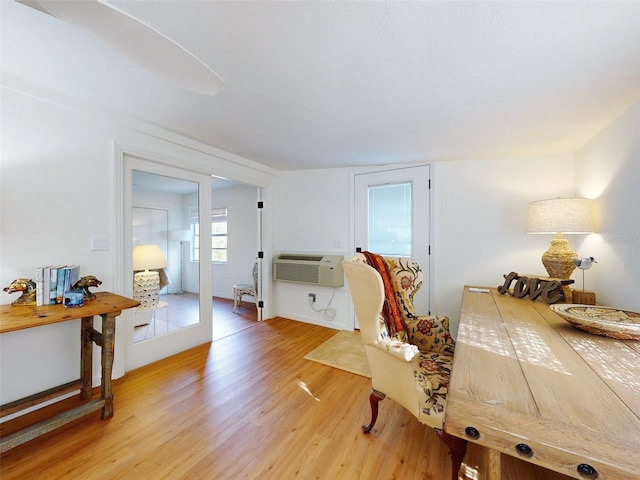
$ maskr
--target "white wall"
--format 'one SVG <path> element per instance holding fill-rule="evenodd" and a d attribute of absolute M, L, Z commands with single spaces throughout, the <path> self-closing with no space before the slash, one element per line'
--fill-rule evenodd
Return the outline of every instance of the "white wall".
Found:
<path fill-rule="evenodd" d="M 525 234 L 527 206 L 530 201 L 574 194 L 573 177 L 573 157 L 568 155 L 519 159 L 449 161 L 435 163 L 433 182 L 433 229 L 432 262 L 434 285 L 432 312 L 450 316 L 453 333 L 456 334 L 463 286 L 467 284 L 497 286 L 503 283 L 503 275 L 513 271 L 547 276 L 540 258 L 550 243 L 551 237 Z M 274 251 L 316 251 L 349 255 L 343 246 L 349 244 L 349 169 L 283 172 L 278 188 L 275 228 Z M 344 288 L 336 290 L 333 303 L 339 313 L 333 322 L 327 322 L 321 313 L 313 311 L 308 303 L 308 293 L 318 290 L 320 306 L 330 300 L 333 289 L 280 282 L 275 286 L 277 315 L 336 328 L 350 328 L 348 313 L 350 302 Z M 575 249 L 578 240 L 569 238 Z"/>
<path fill-rule="evenodd" d="M 581 255 L 592 255 L 601 262 L 587 273 L 587 287 L 596 291 L 599 301 L 638 311 L 640 306 L 640 194 L 640 101 L 574 156 L 567 155 L 514 159 L 473 159 L 435 163 L 433 179 L 433 236 L 432 267 L 434 271 L 434 292 L 432 312 L 450 316 L 453 330 L 456 334 L 463 284 L 497 286 L 503 282 L 503 274 L 515 271 L 526 274 L 547 275 L 539 257 L 550 245 L 551 235 L 525 235 L 527 205 L 531 201 L 556 197 L 583 196 L 596 199 L 600 226 L 598 235 L 566 236 L 572 248 Z M 296 171 L 283 173 L 278 188 L 275 223 L 274 251 L 317 251 L 347 254 L 343 246 L 349 243 L 348 169 L 333 169 L 325 171 Z M 311 311 L 307 301 L 308 287 L 280 282 L 275 286 L 277 314 L 307 322 L 328 325 L 321 315 Z M 350 325 L 343 315 L 343 294 L 338 292 L 338 319 L 329 327 L 346 328 Z M 572 276 L 579 288 L 582 284 L 582 273 L 576 270 Z M 323 301 L 330 299 L 330 291 L 321 292 Z"/>
<path fill-rule="evenodd" d="M 586 238 L 577 252 L 582 256 L 592 256 L 599 262 L 585 273 L 586 289 L 595 291 L 597 303 L 640 312 L 640 101 L 638 101 L 576 154 L 576 187 L 582 196 L 594 199 L 597 215 L 597 233 Z M 577 284 L 582 285 L 581 273 Z"/>
<path fill-rule="evenodd" d="M 348 169 L 328 169 L 322 170 L 282 172 L 277 187 L 275 199 L 273 250 L 275 254 L 283 252 L 301 252 L 324 253 L 347 256 L 347 251 L 349 240 L 349 198 Z M 336 288 L 277 281 L 274 287 L 276 314 L 284 317 L 339 329 L 351 328 L 349 313 L 351 306 L 346 286 Z M 336 316 L 326 315 L 324 311 L 314 311 L 328 307 L 336 310 Z M 316 293 L 316 303 L 312 307 L 308 301 L 308 293 Z"/>
<path fill-rule="evenodd" d="M 432 252 L 435 290 L 432 313 L 450 316 L 452 331 L 456 335 L 462 295 L 464 285 L 497 286 L 504 282 L 503 275 L 513 271 L 524 274 L 548 275 L 541 262 L 541 255 L 550 245 L 551 235 L 525 235 L 527 207 L 530 201 L 573 195 L 573 156 L 555 156 L 534 158 L 452 161 L 436 163 L 434 179 L 434 243 Z M 568 238 L 574 249 L 578 239 Z"/>
<path fill-rule="evenodd" d="M 0 250 L 1 280 L 3 287 L 17 277 L 33 277 L 36 267 L 54 264 L 80 264 L 80 275 L 94 275 L 104 282 L 97 291 L 113 291 L 112 251 L 89 251 L 90 235 L 107 235 L 113 248 L 113 188 L 112 142 L 116 131 L 108 122 L 4 89 L 2 93 L 1 199 L 1 242 Z M 2 384 L 0 399 L 2 403 L 79 378 L 79 320 L 0 335 L 0 377 Z M 11 303 L 17 296 L 1 292 L 1 304 Z M 114 371 L 122 371 L 123 361 L 117 358 Z M 99 370 L 100 362 L 97 356 L 93 361 Z"/>
<path fill-rule="evenodd" d="M 131 296 L 123 289 L 124 280 L 114 272 L 123 272 L 121 248 L 122 240 L 115 235 L 121 228 L 122 212 L 117 211 L 122 179 L 116 177 L 116 146 L 122 145 L 145 156 L 165 159 L 172 165 L 182 165 L 190 170 L 219 175 L 238 182 L 251 183 L 261 187 L 267 200 L 271 198 L 271 185 L 277 176 L 271 169 L 242 158 L 153 127 L 129 120 L 114 120 L 105 112 L 86 113 L 49 98 L 42 98 L 25 83 L 23 91 L 2 87 L 0 163 L 0 281 L 4 287 L 16 278 L 33 276 L 37 266 L 72 263 L 81 265 L 81 275 L 93 274 L 104 282 L 97 291 L 108 291 Z M 0 335 L 0 403 L 5 403 L 78 378 L 80 361 L 79 320 Z M 134 316 L 128 310 L 119 317 L 116 330 L 114 378 L 124 375 L 126 331 Z M 109 238 L 109 250 L 89 251 L 89 241 L 92 234 Z M 94 350 L 94 384 L 100 374 L 100 348 Z M 9 304 L 18 297 L 0 291 L 0 303 Z M 264 215 L 265 230 L 271 235 L 271 210 Z"/>

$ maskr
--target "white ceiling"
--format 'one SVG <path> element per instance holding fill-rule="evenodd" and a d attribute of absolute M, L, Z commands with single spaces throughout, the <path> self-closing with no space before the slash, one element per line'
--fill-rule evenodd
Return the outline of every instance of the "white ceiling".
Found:
<path fill-rule="evenodd" d="M 52 17 L 15 2 L 1 0 L 0 5 L 2 36 L 2 82 L 5 86 L 35 89 L 89 108 L 126 114 L 277 169 L 300 169 L 462 158 L 506 157 L 574 152 L 640 97 L 640 1 L 614 2 L 380 2 L 172 1 L 113 1 L 115 5 L 164 33 L 203 60 L 227 82 L 213 98 L 197 94 L 161 80 L 80 31 Z"/>

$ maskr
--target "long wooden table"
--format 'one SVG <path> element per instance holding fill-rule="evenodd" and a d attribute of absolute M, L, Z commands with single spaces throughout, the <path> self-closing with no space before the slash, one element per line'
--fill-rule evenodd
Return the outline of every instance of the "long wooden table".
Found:
<path fill-rule="evenodd" d="M 489 476 L 500 479 L 500 457 L 506 454 L 577 479 L 640 479 L 640 342 L 619 340 L 590 334 L 576 329 L 553 312 L 547 304 L 500 294 L 492 287 L 488 293 L 474 292 L 465 286 L 444 426 L 447 432 L 498 452 L 497 465 Z"/>
<path fill-rule="evenodd" d="M 1 406 L 0 416 L 5 416 L 73 391 L 80 389 L 80 398 L 88 401 L 80 406 L 1 438 L 1 452 L 8 450 L 100 409 L 102 420 L 113 417 L 113 398 L 111 380 L 114 352 L 115 319 L 123 310 L 138 306 L 139 302 L 111 293 L 102 292 L 96 294 L 96 298 L 83 306 L 75 308 L 66 308 L 62 305 L 34 306 L 18 306 L 4 305 L 0 306 L 0 333 L 4 333 L 77 319 L 81 319 L 81 378 L 76 380 Z M 100 397 L 92 400 L 93 342 L 101 347 L 101 360 L 102 368 Z M 95 315 L 102 316 L 102 328 L 100 333 L 92 327 Z"/>

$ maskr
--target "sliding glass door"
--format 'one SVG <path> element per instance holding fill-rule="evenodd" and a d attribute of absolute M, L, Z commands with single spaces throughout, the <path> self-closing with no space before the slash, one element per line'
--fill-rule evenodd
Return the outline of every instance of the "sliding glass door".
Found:
<path fill-rule="evenodd" d="M 131 156 L 124 155 L 125 192 L 124 199 L 125 271 L 130 295 L 142 304 L 134 312 L 132 324 L 128 326 L 127 341 L 126 370 L 130 370 L 211 340 L 210 262 L 194 257 L 194 241 L 203 252 L 211 249 L 211 225 L 208 221 L 200 222 L 200 211 L 210 211 L 210 179 L 207 175 L 196 174 Z M 160 255 L 146 260 L 143 254 L 149 250 L 157 251 Z"/>

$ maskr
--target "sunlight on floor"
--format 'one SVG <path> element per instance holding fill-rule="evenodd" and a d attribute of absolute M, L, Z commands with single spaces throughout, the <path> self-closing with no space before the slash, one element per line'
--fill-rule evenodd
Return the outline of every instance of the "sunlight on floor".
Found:
<path fill-rule="evenodd" d="M 314 396 L 309 389 L 305 382 L 301 381 L 298 381 L 298 384 L 302 390 L 303 390 L 307 393 L 318 402 L 320 401 L 320 399 Z"/>

